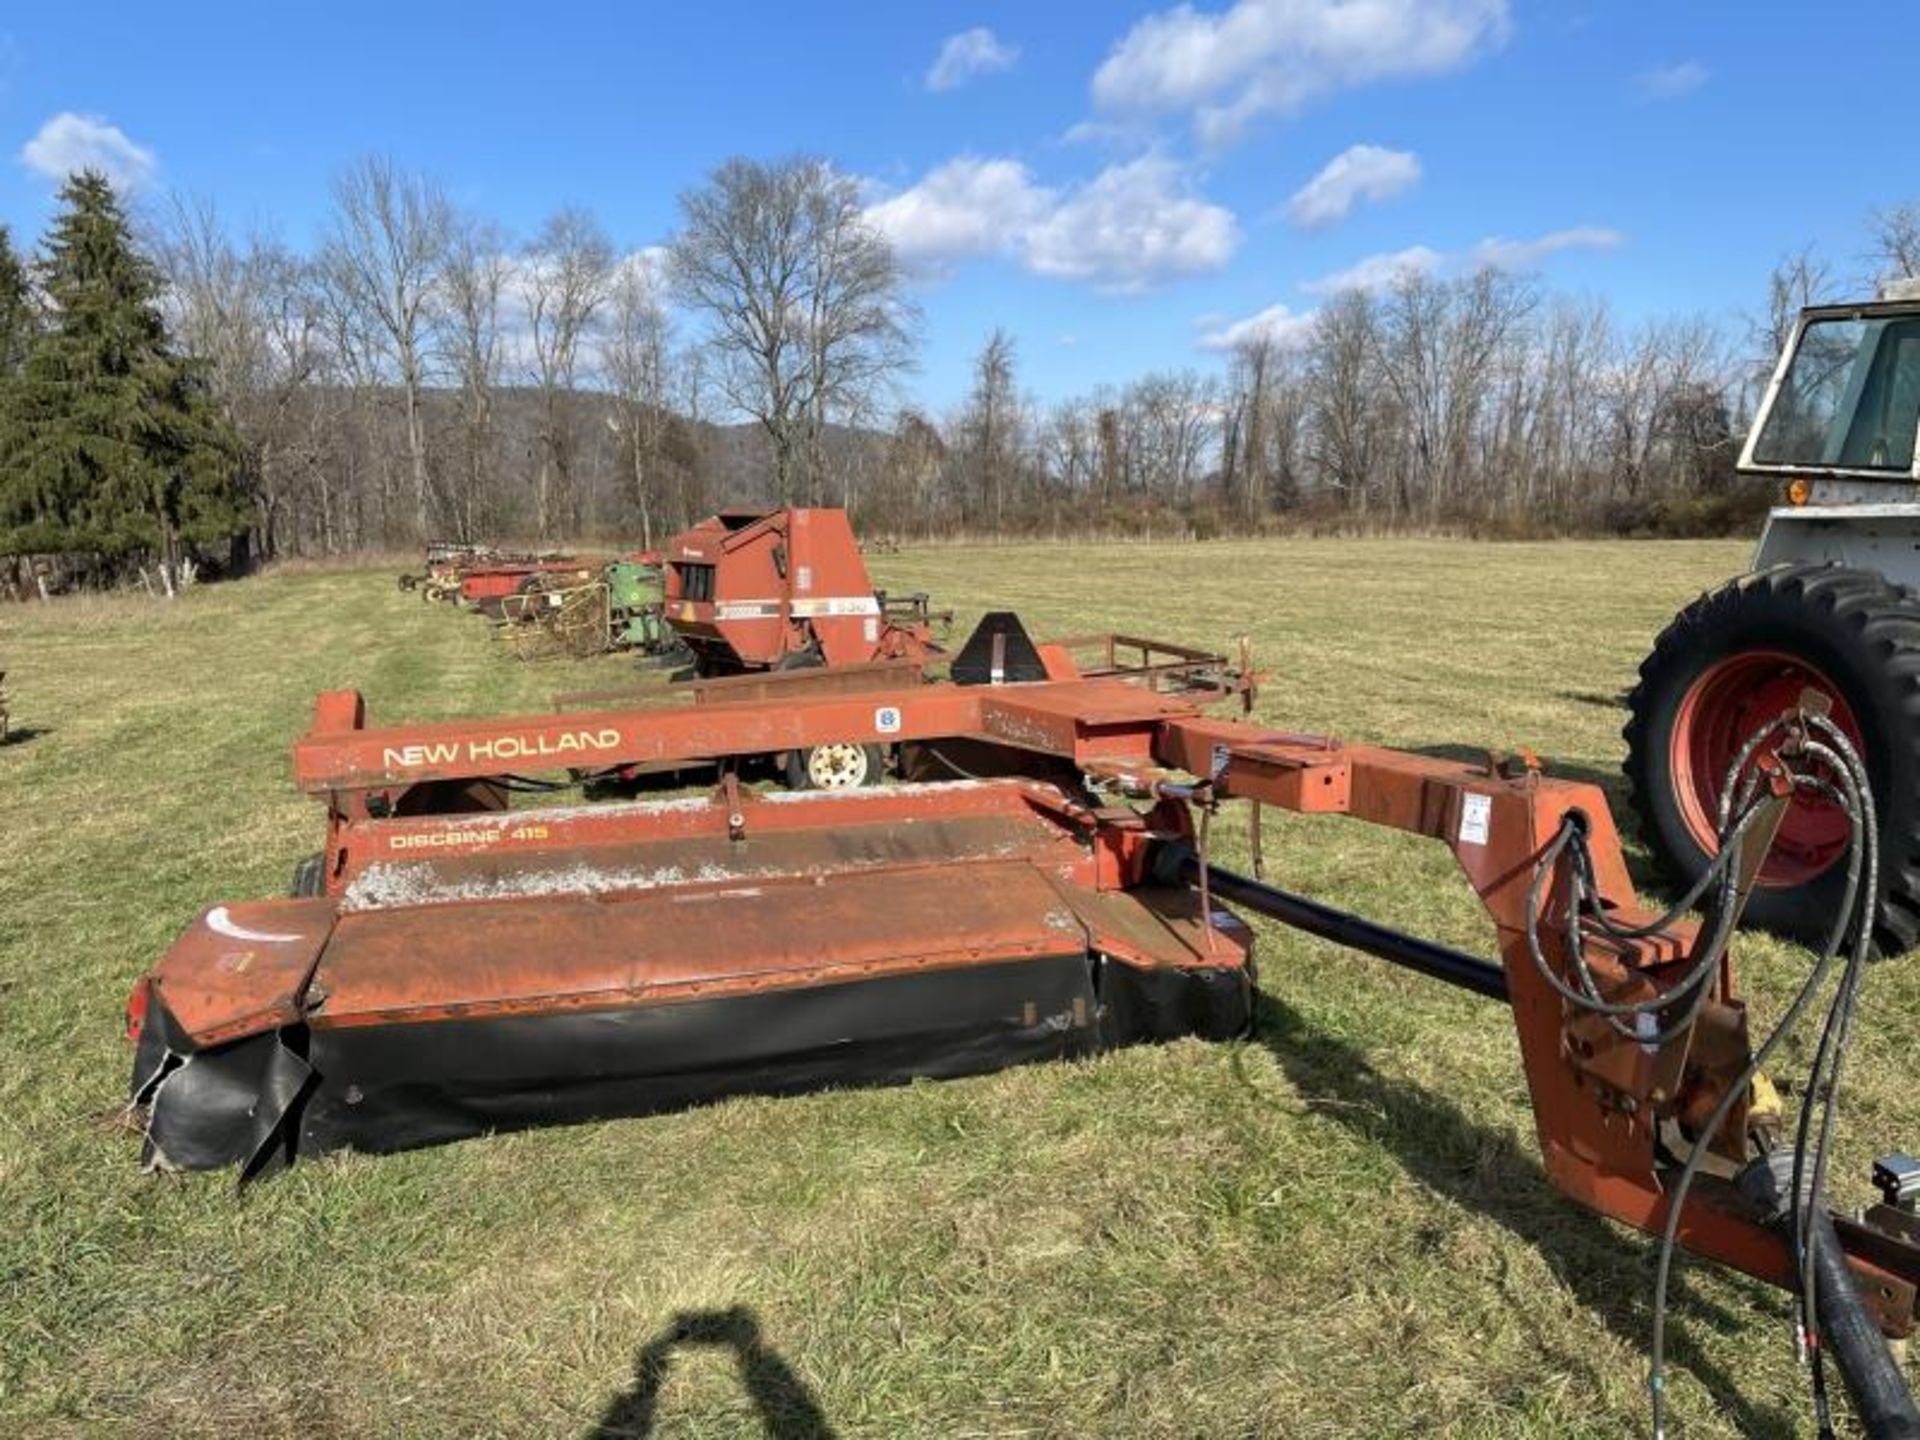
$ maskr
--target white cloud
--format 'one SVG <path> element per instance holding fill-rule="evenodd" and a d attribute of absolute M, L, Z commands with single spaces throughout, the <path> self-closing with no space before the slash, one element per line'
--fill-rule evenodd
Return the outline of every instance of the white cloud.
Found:
<path fill-rule="evenodd" d="M 1235 138 L 1248 121 L 1263 113 L 1295 111 L 1314 98 L 1380 81 L 1437 74 L 1458 68 L 1504 41 L 1509 29 L 1508 0 L 1238 0 L 1225 11 L 1208 13 L 1185 4 L 1145 17 L 1122 38 L 1096 72 L 1092 88 L 1096 105 L 1111 112 L 1190 112 L 1202 140 L 1220 144 Z"/>
<path fill-rule="evenodd" d="M 1462 251 L 1448 252 L 1421 245 L 1364 258 L 1349 267 L 1305 283 L 1302 288 L 1312 294 L 1331 295 L 1352 290 L 1385 291 L 1405 276 L 1493 268 L 1507 271 L 1530 269 L 1554 254 L 1577 249 L 1608 251 L 1625 244 L 1626 236 L 1618 230 L 1601 227 L 1577 227 L 1550 232 L 1530 240 L 1514 240 L 1491 236 Z"/>
<path fill-rule="evenodd" d="M 124 132 L 101 116 L 62 112 L 49 118 L 21 150 L 18 159 L 28 170 L 57 182 L 83 169 L 99 171 L 121 191 L 137 189 L 151 179 L 158 162 L 153 151 L 132 141 Z"/>
<path fill-rule="evenodd" d="M 1486 266 L 1506 270 L 1529 269 L 1550 256 L 1567 250 L 1582 249 L 1608 251 L 1616 249 L 1625 243 L 1626 236 L 1618 230 L 1601 227 L 1578 227 L 1550 232 L 1531 240 L 1515 241 L 1495 236 L 1479 242 L 1465 257 L 1473 268 Z"/>
<path fill-rule="evenodd" d="M 1232 351 L 1249 342 L 1263 338 L 1283 350 L 1303 346 L 1309 339 L 1318 314 L 1314 311 L 1294 312 L 1283 304 L 1275 304 L 1255 314 L 1233 322 L 1202 336 L 1199 343 L 1202 348 L 1217 351 Z"/>
<path fill-rule="evenodd" d="M 1137 153 L 1152 146 L 1156 138 L 1151 122 L 1134 119 L 1119 121 L 1084 119 L 1074 123 L 1060 135 L 1059 142 L 1064 145 L 1085 145 L 1132 153 Z"/>
<path fill-rule="evenodd" d="M 1321 228 L 1344 219 L 1360 201 L 1379 203 L 1414 186 L 1423 174 L 1416 154 L 1358 143 L 1337 155 L 1288 201 L 1287 212 L 1293 223 L 1304 228 Z"/>
<path fill-rule="evenodd" d="M 908 263 L 938 262 L 991 253 L 1003 249 L 1055 204 L 1053 192 L 1037 185 L 1025 165 L 1017 161 L 962 156 L 934 169 L 912 188 L 869 207 L 866 218 L 890 240 L 899 256 Z"/>
<path fill-rule="evenodd" d="M 1092 181 L 1068 193 L 1058 206 L 1021 239 L 1025 263 L 1039 274 L 1093 282 L 1107 289 L 1136 290 L 1171 276 L 1221 269 L 1239 244 L 1239 229 L 1232 212 L 1197 195 L 1178 166 L 1167 158 L 1151 154 L 1129 162 L 1108 166 Z"/>
<path fill-rule="evenodd" d="M 1705 66 L 1695 61 L 1687 61 L 1657 68 L 1640 73 L 1634 80 L 1635 88 L 1642 97 L 1651 100 L 1668 100 L 1680 98 L 1699 89 L 1707 83 L 1710 73 Z"/>
<path fill-rule="evenodd" d="M 1431 247 L 1416 245 L 1402 250 L 1369 256 L 1344 269 L 1304 284 L 1302 288 L 1310 293 L 1328 295 L 1356 289 L 1374 291 L 1387 289 L 1403 277 L 1412 274 L 1428 274 L 1438 270 L 1448 257 Z"/>
<path fill-rule="evenodd" d="M 616 281 L 631 273 L 640 283 L 662 291 L 667 283 L 668 249 L 663 245 L 653 245 L 639 248 L 615 259 Z"/>
<path fill-rule="evenodd" d="M 942 263 L 980 255 L 1005 255 L 1039 275 L 1088 282 L 1107 290 L 1136 291 L 1173 276 L 1221 268 L 1237 248 L 1240 230 L 1232 212 L 1197 195 L 1184 171 L 1172 160 L 1152 154 L 1104 168 L 1091 181 L 1059 189 L 1038 184 L 1024 164 L 1010 159 L 959 157 L 935 169 L 914 186 L 871 207 L 866 214 L 907 263 L 937 269 Z"/>
<path fill-rule="evenodd" d="M 979 76 L 1008 70 L 1017 62 L 1019 49 L 1002 41 L 987 27 L 976 27 L 947 37 L 933 64 L 926 73 L 924 83 L 928 90 L 938 92 L 954 89 Z"/>

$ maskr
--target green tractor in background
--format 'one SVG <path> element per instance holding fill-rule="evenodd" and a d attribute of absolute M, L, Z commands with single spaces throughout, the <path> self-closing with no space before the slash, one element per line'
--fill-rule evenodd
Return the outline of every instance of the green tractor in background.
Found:
<path fill-rule="evenodd" d="M 608 592 L 608 627 L 611 648 L 637 651 L 645 655 L 663 657 L 683 650 L 663 616 L 663 573 L 660 565 L 629 556 L 610 563 L 603 572 Z"/>

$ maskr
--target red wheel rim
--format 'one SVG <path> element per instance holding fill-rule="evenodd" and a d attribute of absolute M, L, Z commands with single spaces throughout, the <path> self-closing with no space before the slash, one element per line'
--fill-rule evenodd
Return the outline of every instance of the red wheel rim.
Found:
<path fill-rule="evenodd" d="M 1699 674 L 1682 698 L 1671 735 L 1671 773 L 1681 816 L 1696 842 L 1710 854 L 1716 850 L 1721 786 L 1727 769 L 1746 740 L 1765 723 L 1797 704 L 1805 690 L 1815 690 L 1830 700 L 1830 717 L 1860 752 L 1865 753 L 1854 712 L 1831 681 L 1805 661 L 1780 651 L 1747 651 L 1720 660 Z M 1807 883 L 1845 858 L 1851 830 L 1843 808 L 1823 796 L 1796 794 L 1757 880 L 1768 887 L 1793 887 Z"/>

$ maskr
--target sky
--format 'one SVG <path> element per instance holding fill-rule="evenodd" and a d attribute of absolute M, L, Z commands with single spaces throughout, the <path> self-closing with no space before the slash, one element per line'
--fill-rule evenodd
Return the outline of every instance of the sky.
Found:
<path fill-rule="evenodd" d="M 1910 149 L 1909 67 L 1920 42 L 1920 4 L 1882 0 L 1196 0 L 1196 4 L 990 3 L 492 3 L 95 0 L 82 6 L 0 6 L 0 220 L 29 241 L 43 230 L 64 171 L 98 164 L 150 206 L 174 190 L 213 200 L 230 223 L 309 247 L 324 223 L 330 175 L 357 156 L 376 152 L 439 177 L 454 199 L 527 236 L 557 207 L 587 205 L 624 249 L 659 245 L 674 228 L 677 197 L 725 157 L 817 153 L 860 181 L 872 221 L 896 243 L 923 315 L 922 362 L 905 395 L 939 411 L 965 394 L 970 358 L 996 325 L 1014 336 L 1022 385 L 1044 401 L 1159 369 L 1218 366 L 1234 339 L 1262 329 L 1285 343 L 1339 284 L 1380 284 L 1408 266 L 1454 275 L 1486 262 L 1539 275 L 1552 289 L 1606 297 L 1623 322 L 1699 312 L 1733 320 L 1758 311 L 1775 260 L 1811 243 L 1846 277 L 1866 274 L 1864 225 L 1871 209 L 1920 197 Z"/>

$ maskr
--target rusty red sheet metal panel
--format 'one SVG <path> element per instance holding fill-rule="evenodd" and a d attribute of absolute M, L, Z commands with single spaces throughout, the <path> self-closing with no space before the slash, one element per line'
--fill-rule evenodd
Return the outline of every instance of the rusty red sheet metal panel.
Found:
<path fill-rule="evenodd" d="M 780 671 L 751 672 L 696 681 L 687 688 L 695 704 L 781 701 L 795 697 L 911 689 L 924 683 L 923 662 L 913 659 L 882 659 Z"/>
<path fill-rule="evenodd" d="M 1351 764 L 1347 747 L 1331 738 L 1264 730 L 1241 722 L 1183 718 L 1164 732 L 1158 747 L 1159 758 L 1213 784 L 1222 799 L 1243 796 L 1303 813 L 1346 813 L 1350 800 Z"/>
<path fill-rule="evenodd" d="M 245 902 L 214 906 L 202 913 L 147 976 L 153 993 L 200 1044 L 216 1044 L 237 1036 L 294 1023 L 300 1015 L 300 999 L 333 925 L 333 907 L 325 901 L 306 899 Z"/>
<path fill-rule="evenodd" d="M 979 713 L 979 737 L 1022 749 L 1080 760 L 1095 758 L 1148 758 L 1160 724 L 1172 718 L 1192 718 L 1198 711 L 1191 700 L 1163 695 L 1118 680 L 1074 680 L 980 688 L 981 699 Z"/>
<path fill-rule="evenodd" d="M 1051 884 L 1026 863 L 974 862 L 918 871 L 910 891 L 890 876 L 861 873 L 684 886 L 598 898 L 566 897 L 471 903 L 456 928 L 429 906 L 342 915 L 314 976 L 325 1002 L 310 1020 L 316 1028 L 679 1001 L 1075 952 L 1085 948 L 1085 930 Z"/>
<path fill-rule="evenodd" d="M 1130 965 L 1147 969 L 1196 966 L 1244 967 L 1254 941 L 1250 927 L 1231 912 L 1217 906 L 1211 916 L 1203 916 L 1199 894 L 1187 886 L 1144 885 L 1127 891 L 1097 891 L 1074 883 L 1059 883 L 1060 896 L 1087 927 L 1094 948 Z"/>
<path fill-rule="evenodd" d="M 296 783 L 309 793 L 400 786 L 430 781 L 560 769 L 600 769 L 626 764 L 707 760 L 851 740 L 877 743 L 975 734 L 978 729 L 978 691 L 948 686 L 920 686 L 855 696 L 823 696 L 776 705 L 748 702 L 637 710 L 611 710 L 443 722 L 378 729 L 311 729 L 293 746 Z M 345 703 L 322 696 L 329 719 L 347 709 Z"/>
<path fill-rule="evenodd" d="M 309 793 L 386 787 L 541 770 L 587 769 L 761 754 L 840 741 L 882 744 L 967 737 L 1075 759 L 1148 756 L 1161 724 L 1199 715 L 1194 699 L 1157 694 L 1119 680 L 1043 681 L 1005 686 L 914 685 L 859 694 L 797 696 L 778 704 L 754 701 L 451 721 L 377 729 L 338 725 L 341 716 L 357 712 L 340 693 L 320 697 L 314 725 L 294 746 L 295 780 Z"/>

